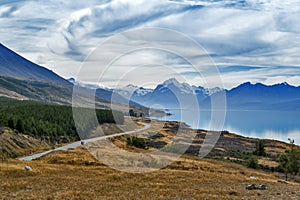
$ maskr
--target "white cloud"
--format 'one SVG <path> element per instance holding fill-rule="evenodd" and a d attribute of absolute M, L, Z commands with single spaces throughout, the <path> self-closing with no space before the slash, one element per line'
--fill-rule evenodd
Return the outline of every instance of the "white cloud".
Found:
<path fill-rule="evenodd" d="M 28 58 L 53 70 L 66 77 L 75 76 L 82 61 L 98 44 L 104 41 L 110 36 L 117 33 L 139 27 L 145 27 L 154 26 L 173 29 L 193 38 L 207 50 L 214 60 L 220 67 L 233 65 L 240 66 L 264 66 L 262 69 L 239 70 L 222 73 L 222 78 L 226 87 L 232 87 L 245 81 L 264 82 L 269 84 L 286 81 L 296 85 L 300 85 L 299 73 L 300 59 L 299 55 L 300 47 L 300 4 L 298 0 L 281 1 L 277 0 L 253 0 L 239 1 L 227 0 L 223 1 L 189 0 L 163 1 L 159 0 L 149 1 L 144 0 L 134 1 L 118 0 L 110 1 L 106 0 L 102 1 L 90 0 L 76 2 L 59 0 L 33 1 L 10 1 L 6 3 L 0 3 L 0 42 Z M 175 68 L 181 74 L 189 74 L 190 82 L 194 84 L 201 83 L 200 77 L 193 76 L 193 70 L 187 68 L 186 63 L 182 62 L 177 58 L 170 56 L 149 53 L 145 55 L 138 54 L 139 63 L 132 57 L 123 58 L 121 65 L 131 66 L 143 63 L 154 63 Z M 171 39 L 165 35 L 152 35 L 161 42 L 166 42 Z M 168 78 L 175 73 L 156 74 L 158 81 Z M 182 47 L 179 41 L 175 44 L 168 43 L 168 47 Z M 196 53 L 193 49 L 185 49 L 192 55 Z M 121 51 L 123 46 L 116 46 Z M 127 80 L 134 82 L 141 82 L 137 80 Z M 139 36 L 142 42 L 143 37 Z"/>

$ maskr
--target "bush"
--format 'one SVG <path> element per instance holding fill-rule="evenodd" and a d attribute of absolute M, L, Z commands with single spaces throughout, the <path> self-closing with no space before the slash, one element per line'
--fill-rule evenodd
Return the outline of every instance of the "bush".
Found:
<path fill-rule="evenodd" d="M 246 162 L 247 167 L 255 169 L 258 169 L 259 165 L 258 166 L 258 161 L 256 157 L 253 156 L 251 157 L 250 158 L 247 162 L 247 164 Z"/>
<path fill-rule="evenodd" d="M 144 139 L 143 138 L 139 138 L 135 136 L 127 138 L 127 145 L 132 146 L 143 149 L 146 149 L 146 144 Z"/>

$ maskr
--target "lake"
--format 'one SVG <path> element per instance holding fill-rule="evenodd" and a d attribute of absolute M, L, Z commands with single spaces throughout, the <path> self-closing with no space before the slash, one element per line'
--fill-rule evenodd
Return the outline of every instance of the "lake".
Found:
<path fill-rule="evenodd" d="M 159 118 L 160 120 L 171 121 L 182 121 L 188 124 L 193 128 L 198 129 L 214 130 L 218 129 L 225 130 L 241 135 L 249 137 L 253 137 L 270 139 L 274 139 L 286 142 L 288 142 L 288 138 L 294 139 L 296 144 L 300 145 L 300 112 L 298 111 L 256 111 L 237 111 L 231 110 L 226 112 L 226 118 L 225 116 L 224 126 L 220 129 L 220 125 L 214 126 L 216 122 L 211 120 L 211 111 L 201 111 L 199 117 L 191 110 L 169 109 L 171 110 L 166 111 L 172 114 L 172 115 Z M 197 119 L 199 118 L 199 122 Z M 222 124 L 218 122 L 217 123 Z"/>

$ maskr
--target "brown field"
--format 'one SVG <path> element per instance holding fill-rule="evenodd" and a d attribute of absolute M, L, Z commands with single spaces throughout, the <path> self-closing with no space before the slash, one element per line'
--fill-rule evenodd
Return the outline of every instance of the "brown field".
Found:
<path fill-rule="evenodd" d="M 46 156 L 38 160 L 29 162 L 25 162 L 13 159 L 8 162 L 1 165 L 0 178 L 0 199 L 299 199 L 300 195 L 300 184 L 291 182 L 287 184 L 276 182 L 279 179 L 278 174 L 249 169 L 240 165 L 205 159 L 199 159 L 195 157 L 184 156 L 166 168 L 150 173 L 134 174 L 117 171 L 97 162 L 83 147 L 73 150 L 57 152 Z M 256 190 L 248 191 L 244 188 L 251 183 L 260 184 L 265 184 L 268 190 Z M 33 171 L 27 171 L 22 168 L 26 165 L 32 166 Z M 257 179 L 251 179 L 250 176 L 255 176 Z"/>

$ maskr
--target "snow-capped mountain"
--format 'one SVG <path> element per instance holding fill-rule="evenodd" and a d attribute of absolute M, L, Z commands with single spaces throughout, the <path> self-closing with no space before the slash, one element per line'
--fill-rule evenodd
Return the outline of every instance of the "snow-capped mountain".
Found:
<path fill-rule="evenodd" d="M 214 87 L 216 88 L 208 88 L 210 89 L 206 88 L 205 91 L 205 95 L 206 93 L 209 97 L 210 96 L 216 93 L 223 91 L 225 89 L 223 89 L 219 87 Z"/>
<path fill-rule="evenodd" d="M 156 88 L 152 89 L 140 87 L 130 84 L 122 88 L 113 90 L 124 97 L 129 98 L 134 101 L 144 105 L 150 107 L 155 104 L 159 104 L 166 108 L 172 108 L 187 107 L 191 106 L 190 103 L 192 99 L 199 101 L 201 101 L 208 97 L 208 96 L 220 91 L 220 88 L 207 89 L 200 86 L 189 85 L 189 84 L 184 82 L 182 83 L 178 82 L 175 78 L 171 78 L 156 86 Z"/>
<path fill-rule="evenodd" d="M 167 80 L 160 86 L 163 86 L 159 88 L 162 89 L 167 88 L 171 88 L 175 90 L 179 90 L 181 94 L 197 94 L 195 93 L 197 89 L 195 86 L 190 86 L 189 84 L 185 83 L 180 83 L 174 78 L 172 78 Z"/>
<path fill-rule="evenodd" d="M 226 90 L 217 87 L 209 89 L 199 86 L 190 85 L 187 83 L 180 83 L 175 78 L 171 78 L 156 86 L 156 89 L 148 89 L 132 85 L 128 85 L 123 88 L 113 90 L 122 96 L 149 107 L 158 104 L 166 108 L 189 108 L 195 106 L 190 103 L 195 102 L 195 98 L 202 108 L 210 108 L 210 97 L 221 94 L 219 92 L 225 92 L 226 96 L 228 109 L 247 110 L 281 110 L 300 109 L 300 87 L 291 86 L 286 82 L 269 86 L 259 83 L 253 84 L 249 82 L 244 83 L 230 90 Z"/>
<path fill-rule="evenodd" d="M 124 97 L 128 98 L 129 100 L 133 94 L 137 96 L 144 96 L 148 94 L 149 93 L 153 92 L 153 89 L 146 88 L 140 87 L 130 84 L 128 84 L 128 85 L 119 89 L 114 89 L 114 92 L 116 92 Z"/>

